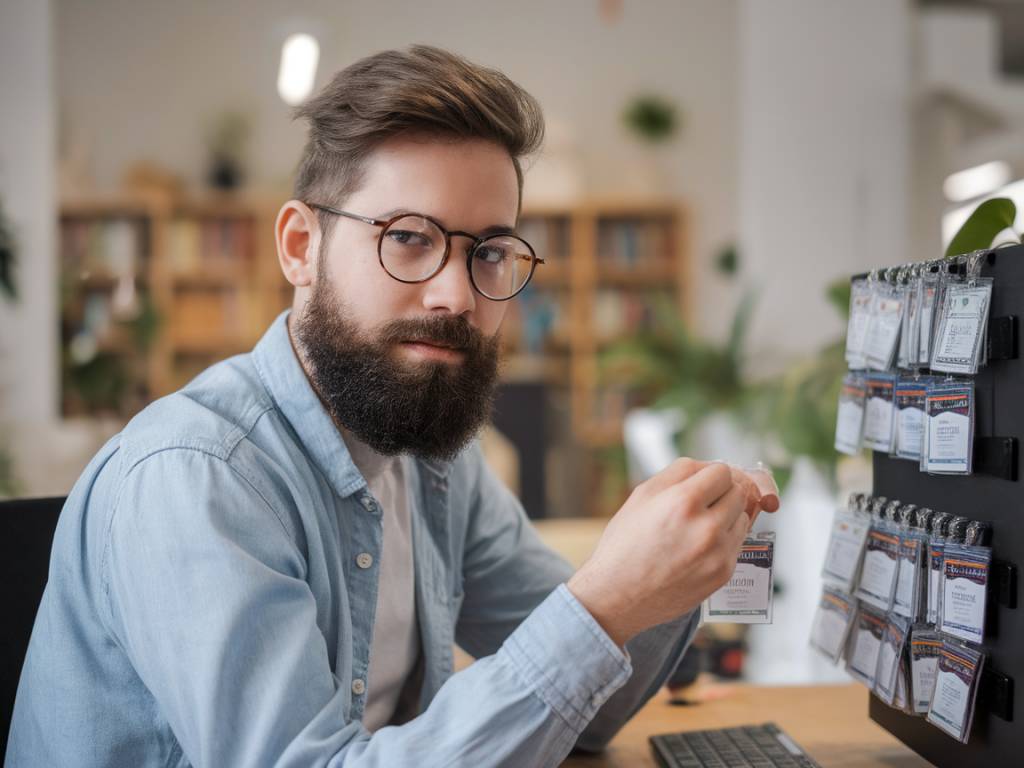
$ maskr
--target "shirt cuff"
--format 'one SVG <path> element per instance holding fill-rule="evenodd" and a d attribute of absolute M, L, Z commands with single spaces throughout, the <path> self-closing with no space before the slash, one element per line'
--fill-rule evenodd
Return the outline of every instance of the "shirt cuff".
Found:
<path fill-rule="evenodd" d="M 626 682 L 632 673 L 631 660 L 608 636 L 596 621 L 563 583 L 554 590 L 507 639 L 504 648 L 513 664 L 524 678 L 532 683 L 537 694 L 571 726 L 578 731 L 584 729 L 608 698 Z"/>

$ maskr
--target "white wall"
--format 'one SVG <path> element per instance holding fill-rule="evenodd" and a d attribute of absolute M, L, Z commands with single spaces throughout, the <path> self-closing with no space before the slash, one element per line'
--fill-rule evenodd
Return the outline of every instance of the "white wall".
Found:
<path fill-rule="evenodd" d="M 203 123 L 222 108 L 248 108 L 256 125 L 251 147 L 254 181 L 270 185 L 289 177 L 301 149 L 303 127 L 291 123 L 275 89 L 280 46 L 288 32 L 312 31 L 322 44 L 318 86 L 337 70 L 374 51 L 421 42 L 444 46 L 504 71 L 538 97 L 550 122 L 567 126 L 576 140 L 589 194 L 615 195 L 641 153 L 621 128 L 620 114 L 627 100 L 640 91 L 656 91 L 674 100 L 685 112 L 686 125 L 673 150 L 665 153 L 669 191 L 688 200 L 692 206 L 694 258 L 699 274 L 719 247 L 735 238 L 736 4 L 731 0 L 649 0 L 625 3 L 618 23 L 603 22 L 595 0 L 495 2 L 453 0 L 425 3 L 396 0 L 305 2 L 296 7 L 268 0 L 185 1 L 172 3 L 140 3 L 129 0 L 61 0 L 57 3 L 58 77 L 63 126 L 77 143 L 89 146 L 92 169 L 100 184 L 115 184 L 125 164 L 142 156 L 158 159 L 197 183 L 203 178 Z M 718 285 L 707 283 L 696 312 L 706 329 L 720 327 L 729 311 L 717 298 Z"/>
<path fill-rule="evenodd" d="M 45 422 L 55 417 L 57 397 L 57 275 L 55 255 L 54 104 L 52 57 L 51 11 L 49 0 L 6 0 L 0 8 L 0 200 L 17 239 L 19 265 L 16 274 L 21 300 L 12 306 L 0 297 L 0 421 Z"/>
<path fill-rule="evenodd" d="M 911 7 L 903 0 L 772 0 L 741 0 L 739 4 L 739 111 L 740 133 L 739 188 L 741 245 L 748 267 L 747 279 L 760 286 L 761 296 L 754 327 L 754 346 L 765 365 L 775 365 L 775 359 L 805 355 L 844 333 L 840 320 L 824 298 L 824 287 L 831 281 L 868 268 L 907 261 L 910 130 L 912 95 Z"/>

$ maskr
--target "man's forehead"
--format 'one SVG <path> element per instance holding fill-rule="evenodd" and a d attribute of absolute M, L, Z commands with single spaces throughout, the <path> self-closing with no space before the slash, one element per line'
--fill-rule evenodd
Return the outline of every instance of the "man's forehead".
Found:
<path fill-rule="evenodd" d="M 449 139 L 418 137 L 396 137 L 382 144 L 369 154 L 363 166 L 360 188 L 352 194 L 353 201 L 378 207 L 375 211 L 358 212 L 383 218 L 403 212 L 415 212 L 430 215 L 448 228 L 513 226 L 518 212 L 519 194 L 517 175 L 511 157 L 500 145 L 478 139 Z"/>

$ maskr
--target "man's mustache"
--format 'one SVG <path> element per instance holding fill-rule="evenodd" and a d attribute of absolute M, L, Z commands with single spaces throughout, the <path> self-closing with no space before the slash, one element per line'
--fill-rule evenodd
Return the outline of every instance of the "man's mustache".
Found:
<path fill-rule="evenodd" d="M 379 336 L 380 341 L 385 344 L 408 342 L 419 342 L 453 349 L 473 352 L 480 350 L 487 344 L 483 334 L 461 318 L 448 316 L 438 316 L 425 318 L 393 320 L 384 325 Z"/>

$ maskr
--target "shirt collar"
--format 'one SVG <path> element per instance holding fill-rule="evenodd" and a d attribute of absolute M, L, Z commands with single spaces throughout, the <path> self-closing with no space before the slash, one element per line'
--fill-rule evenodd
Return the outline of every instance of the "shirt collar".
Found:
<path fill-rule="evenodd" d="M 296 432 L 303 447 L 340 496 L 348 496 L 365 487 L 366 481 L 356 466 L 336 426 L 313 389 L 292 345 L 287 324 L 289 311 L 285 310 L 277 317 L 253 350 L 252 356 L 260 378 L 278 408 Z"/>

